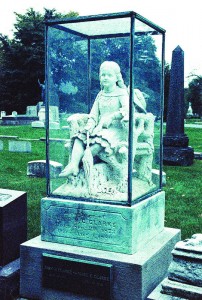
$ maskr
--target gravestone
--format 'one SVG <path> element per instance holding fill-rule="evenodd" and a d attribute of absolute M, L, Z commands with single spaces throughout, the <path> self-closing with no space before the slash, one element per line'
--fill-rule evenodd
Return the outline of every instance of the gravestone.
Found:
<path fill-rule="evenodd" d="M 20 254 L 20 244 L 27 240 L 27 196 L 25 192 L 18 191 L 5 189 L 0 189 L 0 299 L 8 299 L 15 294 L 19 293 L 19 278 L 20 262 L 19 258 Z"/>
<path fill-rule="evenodd" d="M 59 110 L 57 106 L 50 106 L 49 109 L 49 128 L 52 129 L 60 129 L 59 120 Z M 44 105 L 42 105 L 38 113 L 39 121 L 36 121 L 32 122 L 31 126 L 34 128 L 43 128 L 45 127 L 46 117 L 46 109 Z"/>
<path fill-rule="evenodd" d="M 16 111 L 13 111 L 12 113 L 12 117 L 17 117 L 17 115 L 18 115 Z"/>
<path fill-rule="evenodd" d="M 10 139 L 9 144 L 9 151 L 12 152 L 20 152 L 31 153 L 32 149 L 31 151 L 31 142 L 27 141 L 11 141 Z"/>
<path fill-rule="evenodd" d="M 27 175 L 31 177 L 36 177 L 45 178 L 46 176 L 46 160 L 35 160 L 37 161 L 32 161 L 28 162 L 27 169 Z M 57 178 L 61 172 L 63 165 L 57 162 L 51 161 L 50 164 L 50 176 L 53 178 Z"/>
<path fill-rule="evenodd" d="M 26 111 L 26 115 L 29 116 L 35 116 L 36 118 L 37 114 L 37 107 L 35 106 L 27 106 Z"/>
<path fill-rule="evenodd" d="M 1 117 L 0 118 L 4 117 L 5 115 L 6 117 L 6 112 L 5 111 L 1 111 Z"/>
<path fill-rule="evenodd" d="M 168 102 L 167 116 L 166 129 L 166 133 L 163 139 L 163 160 L 164 164 L 171 165 L 188 166 L 193 164 L 194 154 L 193 148 L 188 146 L 189 142 L 189 138 L 184 132 L 184 52 L 178 45 L 174 50 L 172 56 L 172 61 L 170 77 L 169 95 Z"/>
<path fill-rule="evenodd" d="M 189 101 L 189 106 L 187 112 L 186 117 L 189 118 L 193 117 L 193 112 L 192 107 L 190 102 Z"/>

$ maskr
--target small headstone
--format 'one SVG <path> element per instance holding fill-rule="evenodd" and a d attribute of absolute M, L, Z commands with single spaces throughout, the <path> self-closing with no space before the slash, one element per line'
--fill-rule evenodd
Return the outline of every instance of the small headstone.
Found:
<path fill-rule="evenodd" d="M 37 107 L 35 106 L 27 106 L 26 113 L 27 116 L 37 116 Z"/>
<path fill-rule="evenodd" d="M 41 178 L 46 177 L 46 160 L 38 160 L 36 161 L 32 161 L 28 162 L 27 169 L 27 175 L 33 177 L 39 177 Z M 51 178 L 57 178 L 61 172 L 63 167 L 64 166 L 60 163 L 54 161 L 50 161 L 49 165 L 50 169 L 50 174 Z"/>
<path fill-rule="evenodd" d="M 158 186 L 160 181 L 160 171 L 157 169 L 152 169 L 152 182 Z M 165 186 L 166 184 L 166 173 L 164 172 L 162 172 L 162 185 Z"/>
<path fill-rule="evenodd" d="M 1 117 L 0 115 L 1 118 L 5 116 L 6 116 L 6 112 L 5 111 L 1 111 Z"/>
<path fill-rule="evenodd" d="M 18 115 L 16 111 L 13 111 L 12 114 L 13 117 L 16 117 Z"/>
<path fill-rule="evenodd" d="M 31 148 L 31 142 L 27 141 L 9 141 L 9 152 L 23 152 L 30 153 L 32 151 Z"/>
<path fill-rule="evenodd" d="M 50 122 L 49 125 L 49 129 L 60 129 L 60 124 L 57 122 Z"/>
<path fill-rule="evenodd" d="M 45 116 L 45 106 L 42 106 L 39 111 L 38 113 L 39 121 L 44 122 L 45 122 L 46 117 Z"/>
<path fill-rule="evenodd" d="M 45 126 L 44 122 L 42 121 L 34 121 L 31 123 L 31 127 L 34 128 L 44 128 Z"/>
<path fill-rule="evenodd" d="M 59 122 L 59 111 L 57 106 L 50 106 L 49 109 L 49 118 L 50 122 Z"/>
<path fill-rule="evenodd" d="M 0 140 L 0 151 L 4 150 L 3 149 L 3 141 Z"/>
<path fill-rule="evenodd" d="M 186 117 L 189 118 L 193 117 L 193 112 L 192 107 L 190 102 L 189 105 L 187 112 Z"/>

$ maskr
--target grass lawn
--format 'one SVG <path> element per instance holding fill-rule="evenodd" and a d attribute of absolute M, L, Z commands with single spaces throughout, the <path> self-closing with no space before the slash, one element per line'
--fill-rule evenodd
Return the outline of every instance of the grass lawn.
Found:
<path fill-rule="evenodd" d="M 0 188 L 26 191 L 28 198 L 28 239 L 40 234 L 40 199 L 46 195 L 46 180 L 43 178 L 31 178 L 26 175 L 27 165 L 28 161 L 41 159 L 45 159 L 45 142 L 38 139 L 45 137 L 45 129 L 32 128 L 28 126 L 0 126 L 0 139 L 4 144 L 3 151 L 0 151 L 1 166 L 0 171 Z M 202 188 L 202 160 L 195 160 L 193 165 L 189 167 L 163 166 L 167 176 L 167 184 L 164 188 L 166 195 L 166 206 L 165 227 L 181 228 L 182 232 L 182 239 L 189 238 L 192 234 L 202 232 L 202 198 L 201 194 Z M 6 135 L 9 136 L 17 136 L 21 139 L 32 139 L 32 153 L 13 153 L 8 151 L 8 138 L 2 137 Z M 202 129 L 185 128 L 185 132 L 188 136 L 190 141 L 189 145 L 193 147 L 198 152 L 202 152 Z M 56 138 L 59 132 L 55 131 Z"/>

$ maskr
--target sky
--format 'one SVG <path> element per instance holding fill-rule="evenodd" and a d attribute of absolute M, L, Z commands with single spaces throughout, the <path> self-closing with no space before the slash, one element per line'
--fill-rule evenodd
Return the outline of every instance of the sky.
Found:
<path fill-rule="evenodd" d="M 14 24 L 16 20 L 14 12 L 21 14 L 25 13 L 27 9 L 32 8 L 36 11 L 43 13 L 45 8 L 50 9 L 56 9 L 56 11 L 64 14 L 73 11 L 78 12 L 80 16 L 129 11 L 134 11 L 166 30 L 166 50 L 165 55 L 166 63 L 171 64 L 172 56 L 172 51 L 179 45 L 184 52 L 184 57 L 185 65 L 184 69 L 185 73 L 185 87 L 191 78 L 190 74 L 195 74 L 202 75 L 202 19 L 201 15 L 202 7 L 202 0 L 146 0 L 93 0 L 68 0 L 70 1 L 60 0 L 1 0 L 0 5 L 0 33 L 12 37 L 12 33 L 14 29 Z"/>

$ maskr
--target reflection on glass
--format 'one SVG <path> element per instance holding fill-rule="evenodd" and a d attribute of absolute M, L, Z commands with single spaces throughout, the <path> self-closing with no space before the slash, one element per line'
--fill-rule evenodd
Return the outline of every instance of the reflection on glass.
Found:
<path fill-rule="evenodd" d="M 107 201 L 125 204 L 129 203 L 129 196 L 133 203 L 160 189 L 161 152 L 162 80 L 162 34 L 157 27 L 150 26 L 142 19 L 136 19 L 133 35 L 135 47 L 131 48 L 131 17 L 126 17 L 97 20 L 78 21 L 49 25 L 47 32 L 47 64 L 46 68 L 47 96 L 49 111 L 48 149 L 47 153 L 49 161 L 60 162 L 63 166 L 59 176 L 52 176 L 50 171 L 49 185 L 49 195 L 64 198 L 71 198 L 95 201 Z M 58 107 L 60 129 L 54 128 L 52 113 L 54 107 Z M 131 56 L 134 60 L 131 65 Z"/>
<path fill-rule="evenodd" d="M 68 178 L 66 183 L 55 192 L 66 195 L 85 197 L 97 197 L 101 199 L 111 199 L 115 196 L 126 200 L 127 192 L 127 176 L 128 145 L 129 97 L 127 89 L 124 83 L 119 65 L 115 62 L 111 61 L 106 61 L 100 65 L 99 77 L 101 89 L 96 98 L 92 108 L 89 114 L 76 114 L 69 117 L 67 121 L 70 127 L 72 148 L 70 161 L 59 176 Z"/>

